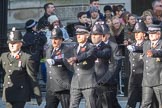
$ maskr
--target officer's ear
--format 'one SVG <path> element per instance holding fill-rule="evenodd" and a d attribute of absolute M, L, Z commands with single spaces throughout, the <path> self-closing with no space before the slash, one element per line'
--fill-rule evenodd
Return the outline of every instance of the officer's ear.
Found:
<path fill-rule="evenodd" d="M 90 36 L 90 35 L 88 32 L 86 35 L 85 33 L 87 40 Z"/>
<path fill-rule="evenodd" d="M 22 44 L 24 43 L 20 42 L 20 46 L 24 45 Z"/>

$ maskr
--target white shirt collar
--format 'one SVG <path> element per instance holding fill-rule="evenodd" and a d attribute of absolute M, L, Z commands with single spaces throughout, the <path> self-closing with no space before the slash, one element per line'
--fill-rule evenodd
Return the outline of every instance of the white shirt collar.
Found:
<path fill-rule="evenodd" d="M 108 44 L 109 40 L 105 41 L 107 42 L 103 42 L 106 44 Z"/>
<path fill-rule="evenodd" d="M 16 53 L 11 53 L 11 57 L 12 55 L 15 59 L 16 55 L 18 55 L 20 51 L 21 50 L 17 51 Z"/>
<path fill-rule="evenodd" d="M 157 44 L 159 40 L 155 40 L 157 41 L 151 41 L 151 46 L 152 44 L 156 45 Z"/>
<path fill-rule="evenodd" d="M 86 43 L 86 42 L 82 44 L 79 44 L 79 47 L 83 47 Z"/>
<path fill-rule="evenodd" d="M 100 41 L 98 44 L 94 44 L 97 48 L 101 43 Z"/>

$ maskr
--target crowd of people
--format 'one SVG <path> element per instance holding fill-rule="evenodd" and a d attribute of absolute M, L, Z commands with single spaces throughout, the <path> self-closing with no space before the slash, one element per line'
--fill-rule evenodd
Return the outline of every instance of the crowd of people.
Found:
<path fill-rule="evenodd" d="M 119 72 L 121 72 L 122 62 L 123 56 L 125 59 L 125 64 L 129 71 L 128 94 L 128 100 L 125 108 L 136 108 L 137 102 L 139 102 L 141 108 L 162 108 L 162 53 L 162 42 L 161 38 L 162 18 L 162 0 L 154 0 L 152 3 L 152 8 L 144 11 L 140 17 L 127 11 L 123 5 L 117 5 L 113 6 L 109 5 L 105 5 L 103 9 L 104 15 L 99 9 L 99 0 L 90 0 L 89 11 L 80 11 L 77 15 L 78 22 L 66 26 L 63 26 L 60 19 L 55 11 L 55 7 L 53 3 L 48 3 L 44 5 L 45 14 L 38 21 L 31 19 L 25 22 L 25 27 L 26 31 L 24 35 L 20 31 L 13 27 L 12 31 L 9 34 L 7 42 L 10 51 L 0 55 L 0 63 L 5 73 L 4 77 L 3 92 L 2 98 L 6 103 L 6 108 L 24 108 L 26 102 L 35 97 L 39 106 L 42 102 L 42 97 L 39 85 L 37 79 L 39 72 L 40 63 L 42 60 L 45 64 L 43 76 L 46 86 L 46 103 L 45 108 L 57 108 L 59 103 L 61 103 L 62 108 L 79 108 L 80 100 L 85 98 L 85 108 L 121 108 L 120 104 L 118 103 L 117 94 L 119 87 Z"/>

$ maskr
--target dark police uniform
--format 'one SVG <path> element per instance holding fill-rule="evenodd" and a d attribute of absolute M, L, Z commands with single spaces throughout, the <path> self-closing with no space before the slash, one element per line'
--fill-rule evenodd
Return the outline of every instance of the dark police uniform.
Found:
<path fill-rule="evenodd" d="M 97 58 L 95 61 L 95 67 L 96 79 L 99 86 L 98 85 L 96 89 L 97 101 L 97 108 L 103 107 L 104 108 L 111 107 L 109 103 L 109 95 L 108 97 L 109 93 L 108 94 L 107 89 L 106 82 L 103 83 L 103 78 L 106 74 L 108 71 L 109 59 L 111 55 L 111 51 L 110 47 L 105 44 L 105 43 L 101 41 L 100 43 L 99 41 L 99 43 L 95 45 L 97 49 L 96 53 L 95 54 Z M 93 28 L 92 29 L 91 33 L 92 35 L 96 35 L 100 34 L 101 38 L 103 36 L 103 32 L 104 33 L 102 28 L 100 24 L 95 24 Z M 92 37 L 92 41 L 93 43 L 93 39 L 95 36 Z"/>
<path fill-rule="evenodd" d="M 52 59 L 56 62 L 52 65 L 49 65 L 47 62 L 47 91 L 46 100 L 46 104 L 45 108 L 57 108 L 59 103 L 60 102 L 61 102 L 62 108 L 69 108 L 70 96 L 70 85 L 71 79 L 70 72 L 66 66 L 65 65 L 65 61 L 66 63 L 65 57 L 67 57 L 67 59 L 70 52 L 70 48 L 64 44 L 62 43 L 60 47 L 58 49 L 54 49 L 51 45 L 51 48 L 50 46 L 46 53 L 46 59 Z M 51 34 L 51 39 L 55 38 L 59 38 L 63 39 L 63 37 L 61 29 L 57 28 L 55 33 L 57 34 Z"/>
<path fill-rule="evenodd" d="M 122 58 L 119 55 L 118 49 L 118 45 L 117 44 L 113 42 L 108 39 L 105 43 L 106 45 L 110 46 L 111 50 L 111 56 L 109 60 L 108 71 L 109 74 L 105 75 L 105 79 L 106 79 L 105 81 L 107 82 L 106 86 L 107 86 L 108 106 L 111 108 L 111 107 L 114 108 L 121 108 L 120 104 L 118 102 L 117 96 L 117 92 L 118 76 L 118 66 L 117 61 Z M 110 31 L 108 26 L 104 24 L 103 23 L 104 33 L 106 35 L 110 34 Z"/>
<path fill-rule="evenodd" d="M 143 53 L 142 51 L 136 52 L 130 52 L 129 57 L 130 64 L 131 66 L 131 70 L 129 78 L 128 89 L 128 100 L 126 108 L 135 108 L 138 101 L 141 105 L 142 97 L 142 84 L 143 74 L 143 70 L 144 64 L 143 66 L 143 61 L 142 56 L 143 58 Z M 134 32 L 141 32 L 145 33 L 147 32 L 147 28 L 145 24 L 142 22 L 137 22 L 135 25 L 135 27 L 133 31 Z M 145 42 L 138 43 L 136 42 L 131 45 L 136 46 L 142 49 L 143 47 L 143 43 Z"/>
<path fill-rule="evenodd" d="M 74 52 L 73 50 L 74 55 L 77 59 L 76 63 L 73 64 L 74 70 L 74 74 L 72 78 L 70 94 L 71 98 L 70 99 L 70 108 L 79 108 L 79 104 L 82 97 L 83 96 L 85 98 L 86 102 L 86 107 L 89 108 L 96 108 L 95 98 L 94 89 L 95 91 L 94 87 L 96 86 L 95 72 L 94 67 L 94 63 L 95 59 L 94 54 L 95 50 L 94 52 L 95 47 L 91 44 L 88 42 L 87 42 L 82 46 L 81 47 L 78 43 L 74 48 Z M 85 35 L 84 34 L 85 32 L 89 33 L 88 32 L 85 28 L 81 26 L 80 28 L 76 30 L 76 33 Z"/>
<path fill-rule="evenodd" d="M 118 79 L 119 72 L 117 71 L 118 69 L 118 65 L 117 63 L 119 59 L 120 61 L 121 57 L 119 56 L 118 49 L 118 45 L 115 43 L 109 40 L 105 43 L 111 47 L 111 57 L 109 63 L 109 72 L 111 73 L 110 76 L 111 74 L 110 80 L 109 78 L 107 85 L 108 83 L 107 88 L 108 86 L 108 91 L 110 91 L 110 95 L 109 104 L 112 105 L 112 108 L 121 108 L 121 107 L 118 101 L 117 97 L 117 93 Z"/>
<path fill-rule="evenodd" d="M 31 96 L 34 92 L 35 97 L 39 100 L 41 100 L 41 92 L 40 92 L 36 77 L 34 65 L 35 63 L 29 54 L 19 51 L 19 52 L 15 57 L 11 57 L 11 53 L 9 52 L 3 53 L 0 58 L 0 63 L 5 72 L 3 88 L 3 95 L 2 97 L 3 101 L 6 101 L 6 107 L 9 108 L 24 108 L 25 102 L 30 101 Z M 17 42 L 22 41 L 22 36 L 20 32 L 16 30 L 17 31 L 12 31 L 7 42 L 9 43 L 12 42 Z"/>

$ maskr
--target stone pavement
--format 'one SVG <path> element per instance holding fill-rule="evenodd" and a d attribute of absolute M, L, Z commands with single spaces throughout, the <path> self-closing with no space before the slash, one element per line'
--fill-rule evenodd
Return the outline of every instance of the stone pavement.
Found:
<path fill-rule="evenodd" d="M 43 104 L 42 102 L 41 106 L 37 106 L 36 101 L 35 99 L 32 99 L 31 102 L 27 102 L 27 105 L 26 103 L 25 108 L 44 108 L 45 104 L 45 98 L 43 98 Z M 125 97 L 118 97 L 119 101 L 120 104 L 122 108 L 126 108 L 125 107 L 127 101 L 127 98 Z M 0 108 L 5 108 L 5 103 L 1 101 L 3 100 L 0 98 Z M 85 108 L 85 102 L 83 99 L 80 104 L 80 107 L 78 108 Z M 58 108 L 61 108 L 60 104 Z"/>

